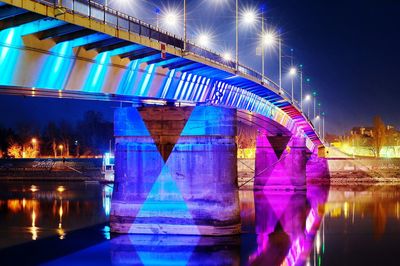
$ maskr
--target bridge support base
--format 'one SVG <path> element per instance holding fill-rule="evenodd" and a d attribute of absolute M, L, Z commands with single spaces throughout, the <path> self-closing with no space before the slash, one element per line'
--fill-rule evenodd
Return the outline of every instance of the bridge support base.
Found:
<path fill-rule="evenodd" d="M 110 221 L 112 232 L 121 233 L 148 234 L 220 235 L 240 234 L 240 214 L 237 181 L 237 169 L 235 136 L 236 132 L 236 110 L 210 106 L 188 107 L 164 107 L 118 108 L 115 113 L 116 161 L 115 182 Z"/>
<path fill-rule="evenodd" d="M 278 136 L 267 136 L 262 134 L 257 137 L 256 150 L 255 175 L 254 188 L 257 190 L 263 189 L 306 190 L 306 164 L 309 157 L 305 143 L 305 139 L 300 137 Z"/>

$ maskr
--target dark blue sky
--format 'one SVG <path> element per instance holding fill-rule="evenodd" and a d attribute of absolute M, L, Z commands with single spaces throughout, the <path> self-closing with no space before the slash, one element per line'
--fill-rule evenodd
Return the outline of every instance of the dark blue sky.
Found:
<path fill-rule="evenodd" d="M 264 2 L 267 12 L 267 23 L 269 27 L 279 27 L 283 35 L 284 43 L 284 54 L 289 55 L 290 48 L 294 48 L 295 60 L 297 64 L 303 64 L 305 75 L 311 78 L 310 90 L 317 90 L 323 109 L 327 115 L 327 131 L 340 134 L 354 126 L 371 124 L 374 115 L 381 115 L 385 122 L 400 127 L 400 118 L 397 106 L 400 95 L 398 82 L 400 55 L 398 49 L 400 45 L 400 1 L 394 0 L 367 1 L 355 0 L 340 1 L 300 0 L 241 1 L 242 9 L 246 7 L 257 6 Z M 81 118 L 80 114 L 89 109 L 96 109 L 102 112 L 111 120 L 112 103 L 62 101 L 58 99 L 50 100 L 32 99 L 0 96 L 1 124 L 10 125 L 25 119 L 40 120 L 56 120 L 60 117 L 71 119 Z M 212 0 L 188 1 L 189 36 L 192 40 L 201 29 L 213 32 L 212 49 L 219 51 L 229 50 L 233 52 L 234 34 L 234 0 L 225 0 L 225 4 L 212 4 Z M 147 1 L 135 0 L 136 4 L 131 1 L 131 7 L 124 7 L 124 11 L 129 11 L 132 15 L 155 24 L 154 9 L 176 6 L 183 1 Z M 255 56 L 258 28 L 241 28 L 241 57 L 246 64 L 260 70 L 260 57 Z M 277 49 L 268 50 L 266 74 L 277 82 L 278 71 Z M 289 67 L 291 62 L 287 58 L 284 62 L 285 72 Z M 284 76 L 283 86 L 289 89 L 289 80 Z"/>

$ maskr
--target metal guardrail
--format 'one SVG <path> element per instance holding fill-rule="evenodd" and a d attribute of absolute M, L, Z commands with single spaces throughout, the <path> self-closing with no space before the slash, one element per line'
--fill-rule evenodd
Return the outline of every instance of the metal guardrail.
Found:
<path fill-rule="evenodd" d="M 89 0 L 33 0 L 49 6 L 65 8 L 66 12 L 78 14 L 113 26 L 120 30 L 125 30 L 166 44 L 178 49 L 183 50 L 184 48 L 184 40 L 177 36 L 126 14 L 113 9 L 95 1 Z M 187 51 L 219 65 L 232 69 L 233 71 L 236 70 L 236 64 L 234 61 L 224 59 L 222 55 L 204 48 L 200 47 L 188 40 L 186 48 Z M 253 69 L 244 65 L 239 64 L 237 68 L 239 73 L 250 76 L 271 87 L 278 92 L 283 92 L 283 96 L 290 95 L 270 79 Z"/>

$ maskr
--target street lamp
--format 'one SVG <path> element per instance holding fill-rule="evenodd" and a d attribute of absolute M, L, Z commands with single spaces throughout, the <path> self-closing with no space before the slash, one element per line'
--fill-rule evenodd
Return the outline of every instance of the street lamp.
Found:
<path fill-rule="evenodd" d="M 183 51 L 186 52 L 187 40 L 187 11 L 186 0 L 184 0 L 184 36 Z"/>
<path fill-rule="evenodd" d="M 291 76 L 291 100 L 294 105 L 294 77 L 295 77 L 297 73 L 297 69 L 295 67 L 291 67 L 289 71 L 289 75 Z"/>
<path fill-rule="evenodd" d="M 206 33 L 200 33 L 197 39 L 198 44 L 204 48 L 209 48 L 209 47 L 211 43 L 211 39 L 210 34 Z"/>
<path fill-rule="evenodd" d="M 232 61 L 232 57 L 231 53 L 227 51 L 228 52 L 224 52 L 222 55 L 223 59 L 226 61 Z"/>
<path fill-rule="evenodd" d="M 305 101 L 306 103 L 310 101 L 311 101 L 312 97 L 311 95 L 307 94 L 304 99 L 304 103 Z M 307 116 L 309 119 L 310 115 L 310 104 L 307 104 Z"/>
<path fill-rule="evenodd" d="M 247 25 L 253 25 L 257 20 L 257 12 L 255 10 L 249 9 L 247 10 L 245 10 L 243 14 L 243 22 Z"/>
<path fill-rule="evenodd" d="M 59 145 L 59 148 L 61 153 L 61 157 L 63 157 L 63 150 L 64 146 L 63 145 Z"/>
<path fill-rule="evenodd" d="M 314 119 L 314 130 L 320 128 L 320 117 L 318 114 Z M 318 132 L 318 135 L 320 135 L 320 130 L 316 131 Z M 318 122 L 318 127 L 317 125 Z"/>
<path fill-rule="evenodd" d="M 304 65 L 300 64 L 300 72 L 299 70 L 300 74 L 300 108 L 302 112 L 303 110 L 303 66 Z"/>
<path fill-rule="evenodd" d="M 321 117 L 321 103 L 318 103 L 318 117 L 322 118 Z M 321 123 L 319 123 L 319 133 L 321 136 Z"/>
<path fill-rule="evenodd" d="M 271 47 L 277 44 L 278 42 L 279 56 L 279 89 L 281 93 L 282 87 L 282 40 L 278 33 L 274 31 L 270 31 L 264 32 L 264 30 L 263 29 L 262 40 L 262 47 L 266 46 L 267 47 Z M 263 70 L 264 68 L 264 57 L 263 58 Z M 262 51 L 263 55 L 264 55 L 264 51 Z M 264 69 L 263 72 L 264 74 Z"/>
<path fill-rule="evenodd" d="M 174 29 L 178 26 L 179 22 L 179 12 L 175 11 L 177 10 L 166 10 L 162 15 L 162 24 L 169 28 L 170 29 Z"/>
<path fill-rule="evenodd" d="M 325 112 L 322 112 L 322 139 L 324 143 L 325 141 Z"/>
<path fill-rule="evenodd" d="M 314 100 L 313 104 L 314 114 L 313 116 L 315 119 L 316 115 L 316 101 L 317 93 L 315 90 L 313 93 L 313 100 Z"/>
<path fill-rule="evenodd" d="M 236 67 L 236 71 L 238 71 L 239 65 L 239 0 L 236 0 L 236 13 L 235 18 L 236 16 L 235 27 L 235 37 L 236 43 L 235 47 L 236 47 L 235 59 Z M 246 25 L 250 25 L 254 24 L 257 20 L 257 12 L 251 9 L 250 9 L 243 11 L 243 20 Z"/>

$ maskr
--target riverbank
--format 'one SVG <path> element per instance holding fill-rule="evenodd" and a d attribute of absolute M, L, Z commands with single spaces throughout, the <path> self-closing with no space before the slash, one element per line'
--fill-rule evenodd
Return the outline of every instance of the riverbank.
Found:
<path fill-rule="evenodd" d="M 57 159 L 48 158 L 44 159 L 6 159 L 0 160 L 0 180 L 5 181 L 66 181 L 71 182 L 94 181 L 103 181 L 104 178 L 101 172 L 102 164 L 102 159 Z"/>

